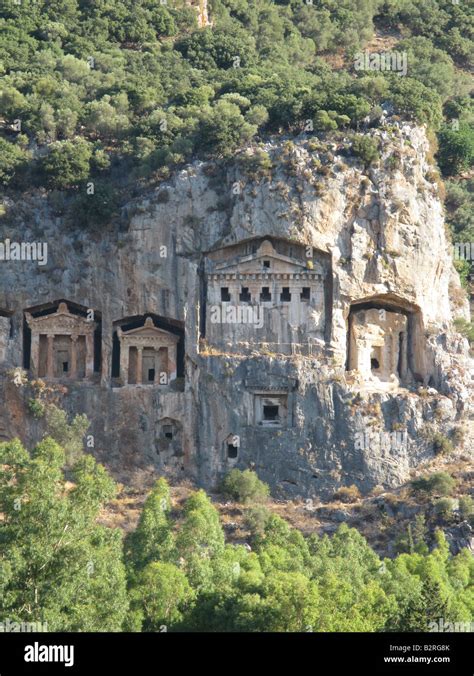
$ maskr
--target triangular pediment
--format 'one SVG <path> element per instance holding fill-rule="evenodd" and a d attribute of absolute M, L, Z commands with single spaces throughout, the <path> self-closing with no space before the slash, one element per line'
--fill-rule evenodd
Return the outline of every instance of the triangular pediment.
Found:
<path fill-rule="evenodd" d="M 69 311 L 66 303 L 61 302 L 56 312 L 38 317 L 33 317 L 30 313 L 26 313 L 26 318 L 29 326 L 41 331 L 47 332 L 48 329 L 53 330 L 57 328 L 75 330 L 81 330 L 85 332 L 93 330 L 95 323 L 79 315 L 73 314 Z"/>
<path fill-rule="evenodd" d="M 270 241 L 265 240 L 260 246 L 257 252 L 241 256 L 237 261 L 217 263 L 215 266 L 215 272 L 233 274 L 238 272 L 243 273 L 265 272 L 270 274 L 275 273 L 287 272 L 300 273 L 309 270 L 306 263 L 281 254 L 276 251 Z M 316 271 L 313 266 L 312 270 L 316 272 L 322 272 L 319 267 Z M 269 261 L 269 266 L 265 266 L 264 261 Z"/>
<path fill-rule="evenodd" d="M 177 342 L 179 341 L 179 336 L 154 326 L 153 321 L 149 316 L 146 320 L 144 325 L 127 331 L 121 330 L 120 333 L 125 337 L 155 338 L 159 338 L 160 337 Z"/>

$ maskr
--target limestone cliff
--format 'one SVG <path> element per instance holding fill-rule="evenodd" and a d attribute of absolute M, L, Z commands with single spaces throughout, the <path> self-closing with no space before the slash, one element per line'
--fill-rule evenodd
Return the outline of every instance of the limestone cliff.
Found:
<path fill-rule="evenodd" d="M 407 479 L 410 470 L 434 455 L 433 434 L 454 435 L 469 422 L 471 402 L 467 342 L 452 329 L 455 317 L 468 317 L 469 308 L 454 271 L 437 184 L 427 156 L 429 149 L 424 129 L 396 122 L 369 132 L 380 143 L 380 162 L 368 168 L 352 152 L 350 139 L 329 143 L 323 136 L 268 143 L 246 151 L 225 166 L 196 161 L 124 207 L 119 219 L 101 232 L 85 232 L 68 226 L 49 206 L 45 195 L 35 194 L 7 207 L 13 226 L 2 228 L 1 238 L 48 243 L 48 263 L 43 267 L 32 261 L 0 263 L 1 296 L 0 351 L 4 373 L 1 431 L 30 441 L 41 432 L 41 424 L 27 413 L 28 387 L 14 385 L 6 374 L 13 366 L 32 367 L 26 311 L 38 317 L 57 308 L 60 299 L 81 311 L 93 310 L 96 322 L 95 375 L 81 380 L 58 378 L 68 388 L 62 404 L 72 412 L 85 412 L 90 420 L 96 456 L 116 472 L 138 468 L 190 476 L 209 488 L 231 467 L 253 467 L 277 494 L 327 496 L 340 484 L 356 484 L 364 491 L 378 484 L 392 487 Z M 176 378 L 161 384 L 124 378 L 118 350 L 122 327 L 141 326 L 151 316 L 154 326 L 179 336 Z M 239 283 L 240 301 L 257 311 L 262 307 L 261 325 L 231 321 L 215 330 L 208 321 L 213 306 L 228 305 Z"/>

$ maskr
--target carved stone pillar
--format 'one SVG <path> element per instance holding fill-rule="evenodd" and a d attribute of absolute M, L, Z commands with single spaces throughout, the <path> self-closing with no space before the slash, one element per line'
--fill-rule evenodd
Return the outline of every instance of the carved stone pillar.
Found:
<path fill-rule="evenodd" d="M 93 334 L 91 333 L 87 333 L 85 339 L 86 337 L 86 346 L 85 369 L 85 374 L 86 378 L 91 378 L 93 374 L 94 370 L 94 355 Z"/>
<path fill-rule="evenodd" d="M 394 332 L 392 336 L 391 345 L 391 360 L 390 371 L 389 375 L 393 374 L 397 374 L 398 363 L 399 357 L 399 336 L 397 332 Z"/>
<path fill-rule="evenodd" d="M 54 334 L 47 334 L 47 366 L 46 371 L 48 379 L 54 379 Z"/>
<path fill-rule="evenodd" d="M 139 346 L 141 347 L 137 347 L 137 361 L 136 376 L 136 380 L 137 384 L 142 384 L 142 380 L 143 352 L 143 347 Z"/>
<path fill-rule="evenodd" d="M 167 364 L 167 377 L 169 383 L 172 380 L 176 379 L 177 373 L 177 344 L 173 344 L 175 345 L 169 347 L 167 351 L 168 355 Z"/>
<path fill-rule="evenodd" d="M 120 359 L 120 374 L 122 385 L 127 385 L 129 382 L 129 346 L 127 342 L 123 341 L 121 344 Z"/>
<path fill-rule="evenodd" d="M 71 359 L 70 378 L 74 380 L 77 376 L 77 345 L 78 335 L 71 335 Z"/>
<path fill-rule="evenodd" d="M 401 331 L 400 348 L 400 379 L 405 380 L 407 376 L 407 334 L 404 330 L 402 333 Z"/>
<path fill-rule="evenodd" d="M 39 377 L 39 365 L 40 343 L 40 334 L 32 331 L 31 343 L 30 369 L 34 377 Z"/>
<path fill-rule="evenodd" d="M 128 384 L 128 373 L 129 355 L 129 351 L 128 344 L 121 340 L 120 341 L 120 380 L 122 385 Z"/>

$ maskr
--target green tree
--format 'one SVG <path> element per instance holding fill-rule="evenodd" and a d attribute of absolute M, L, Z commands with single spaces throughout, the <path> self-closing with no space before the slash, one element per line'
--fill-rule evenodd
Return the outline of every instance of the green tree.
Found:
<path fill-rule="evenodd" d="M 461 124 L 457 130 L 448 125 L 442 128 L 438 135 L 439 144 L 438 159 L 439 164 L 444 174 L 449 176 L 457 174 L 464 170 L 468 169 L 474 165 L 474 127 L 466 124 Z"/>
<path fill-rule="evenodd" d="M 321 631 L 381 631 L 388 619 L 395 611 L 397 605 L 394 595 L 383 588 L 383 564 L 361 534 L 343 523 L 332 538 L 326 536 L 319 538 L 312 536 L 310 540 L 312 578 L 318 583 L 321 597 L 321 609 L 319 624 Z"/>
<path fill-rule="evenodd" d="M 428 548 L 426 542 L 428 531 L 426 524 L 426 519 L 424 513 L 417 514 L 413 523 L 408 524 L 407 531 L 396 540 L 397 552 L 407 552 L 412 553 L 417 552 L 426 554 L 428 552 Z"/>
<path fill-rule="evenodd" d="M 400 114 L 405 115 L 422 123 L 427 123 L 436 129 L 440 126 L 442 119 L 442 115 L 441 98 L 439 94 L 414 78 L 406 77 L 392 76 L 390 88 L 391 98 L 396 108 Z"/>
<path fill-rule="evenodd" d="M 401 618 L 399 627 L 401 631 L 412 632 L 425 632 L 429 630 L 431 622 L 438 622 L 442 617 L 445 622 L 449 622 L 448 605 L 447 600 L 443 597 L 439 583 L 428 579 L 423 582 L 420 595 L 416 596 L 409 604 Z"/>
<path fill-rule="evenodd" d="M 4 185 L 8 185 L 14 178 L 20 169 L 25 166 L 28 158 L 28 154 L 18 146 L 0 137 L 0 182 Z"/>
<path fill-rule="evenodd" d="M 164 478 L 160 478 L 153 489 L 148 495 L 143 507 L 137 527 L 129 536 L 126 541 L 126 557 L 135 571 L 139 571 L 152 561 L 168 560 L 174 547 L 174 538 L 169 520 L 170 500 L 170 492 L 168 484 Z"/>
<path fill-rule="evenodd" d="M 336 121 L 330 115 L 328 111 L 322 110 L 317 112 L 315 119 L 315 128 L 318 130 L 335 130 L 338 126 Z"/>
<path fill-rule="evenodd" d="M 211 154 L 215 154 L 225 157 L 231 156 L 238 147 L 248 142 L 257 131 L 257 125 L 247 122 L 238 105 L 221 99 L 211 108 L 205 110 L 200 121 L 197 139 L 197 147 Z"/>
<path fill-rule="evenodd" d="M 87 107 L 86 118 L 86 125 L 89 130 L 98 136 L 112 139 L 124 135 L 129 126 L 128 108 L 129 110 L 128 98 L 125 92 L 121 92 L 120 94 L 114 97 L 106 95 L 100 100 L 91 102 Z"/>
<path fill-rule="evenodd" d="M 256 473 L 248 469 L 243 471 L 239 470 L 235 468 L 228 473 L 224 478 L 222 482 L 221 489 L 223 493 L 236 500 L 243 502 L 260 502 L 265 500 L 269 495 L 269 489 L 268 485 L 261 481 Z"/>
<path fill-rule="evenodd" d="M 182 621 L 185 613 L 194 599 L 195 595 L 184 573 L 176 566 L 170 563 L 157 561 L 148 564 L 137 576 L 137 580 L 131 591 L 132 609 L 139 612 L 143 619 L 142 631 L 158 631 L 170 628 Z"/>
<path fill-rule="evenodd" d="M 261 591 L 263 599 L 256 619 L 257 629 L 259 624 L 262 631 L 290 632 L 304 632 L 316 630 L 319 624 L 320 606 L 320 599 L 317 585 L 302 573 L 294 572 L 272 571 L 265 579 Z"/>
<path fill-rule="evenodd" d="M 83 456 L 74 467 L 71 476 L 74 485 L 66 485 L 63 472 L 65 457 L 63 449 L 50 437 L 35 446 L 30 456 L 18 440 L 0 444 L 0 463 L 4 469 L 0 477 L 0 506 L 4 519 L 0 535 L 0 577 L 2 585 L 2 615 L 15 621 L 46 622 L 49 631 L 120 631 L 128 608 L 125 573 L 122 561 L 122 539 L 118 531 L 98 525 L 96 521 L 100 508 L 115 495 L 115 486 L 102 467 L 90 456 Z"/>
<path fill-rule="evenodd" d="M 218 572 L 220 561 L 225 554 L 225 539 L 218 513 L 204 491 L 200 490 L 193 494 L 186 502 L 184 509 L 184 518 L 176 535 L 175 562 L 182 562 L 184 571 L 193 588 L 200 591 L 207 591 L 214 590 L 216 576 Z"/>
<path fill-rule="evenodd" d="M 11 121 L 15 118 L 20 118 L 28 110 L 28 101 L 24 95 L 14 87 L 7 86 L 2 89 L 0 96 L 0 108 L 7 119 Z"/>
<path fill-rule="evenodd" d="M 66 411 L 53 404 L 48 404 L 45 410 L 47 434 L 59 444 L 64 450 L 67 465 L 71 465 L 75 463 L 83 453 L 84 449 L 84 436 L 90 424 L 86 415 L 77 413 L 69 423 Z"/>
<path fill-rule="evenodd" d="M 90 162 L 92 155 L 92 144 L 79 138 L 72 141 L 59 141 L 51 144 L 48 153 L 42 161 L 41 166 L 49 186 L 60 189 L 64 189 L 78 184 L 89 177 L 90 169 Z"/>
<path fill-rule="evenodd" d="M 395 597 L 397 604 L 386 624 L 386 629 L 392 631 L 413 631 L 429 622 L 436 622 L 441 616 L 446 621 L 468 621 L 472 618 L 474 610 L 471 594 L 474 566 L 471 558 L 465 556 L 466 552 L 462 552 L 453 558 L 450 554 L 449 546 L 442 531 L 436 531 L 435 535 L 436 545 L 430 553 L 422 553 L 402 554 L 392 560 L 384 560 L 385 571 L 381 578 L 385 592 Z"/>
<path fill-rule="evenodd" d="M 360 135 L 356 135 L 353 140 L 352 147 L 353 153 L 360 157 L 366 166 L 378 161 L 379 157 L 378 144 L 377 140 L 368 136 Z"/>

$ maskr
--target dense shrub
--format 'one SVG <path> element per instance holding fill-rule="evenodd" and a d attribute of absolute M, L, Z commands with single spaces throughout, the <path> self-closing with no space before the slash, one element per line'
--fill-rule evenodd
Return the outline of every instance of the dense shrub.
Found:
<path fill-rule="evenodd" d="M 271 513 L 265 505 L 255 505 L 255 506 L 248 508 L 245 513 L 245 524 L 253 536 L 261 536 L 264 534 L 266 526 L 270 517 Z"/>
<path fill-rule="evenodd" d="M 433 504 L 434 510 L 437 515 L 444 519 L 448 519 L 453 516 L 453 512 L 455 507 L 455 502 L 452 498 L 444 497 L 436 500 Z"/>
<path fill-rule="evenodd" d="M 92 155 L 92 148 L 91 144 L 83 139 L 77 139 L 73 141 L 59 141 L 52 144 L 49 149 L 49 153 L 44 157 L 41 163 L 41 169 L 50 187 L 61 189 L 67 188 L 78 184 L 86 179 L 90 176 L 90 162 Z"/>
<path fill-rule="evenodd" d="M 221 489 L 224 494 L 236 500 L 243 502 L 257 502 L 265 500 L 269 495 L 269 489 L 268 485 L 261 481 L 258 477 L 256 473 L 248 469 L 243 471 L 236 469 L 232 469 L 225 477 L 222 482 Z"/>
<path fill-rule="evenodd" d="M 474 520 L 474 501 L 472 497 L 468 495 L 462 496 L 459 500 L 459 509 L 460 515 L 462 519 L 470 521 L 471 525 Z"/>
<path fill-rule="evenodd" d="M 415 491 L 421 491 L 432 495 L 443 496 L 447 496 L 451 494 L 456 484 L 455 479 L 445 472 L 435 472 L 436 473 L 416 479 L 412 481 L 412 486 Z"/>
<path fill-rule="evenodd" d="M 457 330 L 460 333 L 468 339 L 470 343 L 474 343 L 474 323 L 468 321 L 463 318 L 458 318 L 460 319 L 456 319 L 454 323 Z"/>
<path fill-rule="evenodd" d="M 354 154 L 361 158 L 365 165 L 367 166 L 375 162 L 379 159 L 378 145 L 377 140 L 368 136 L 358 135 L 353 138 L 352 149 Z"/>
<path fill-rule="evenodd" d="M 6 185 L 10 183 L 19 169 L 25 165 L 28 159 L 28 156 L 22 148 L 17 145 L 6 140 L 0 137 L 0 183 Z"/>
<path fill-rule="evenodd" d="M 453 449 L 453 445 L 450 439 L 441 433 L 439 432 L 434 433 L 432 438 L 433 448 L 436 454 L 440 454 L 441 455 L 450 453 Z"/>
<path fill-rule="evenodd" d="M 237 160 L 244 173 L 251 177 L 256 177 L 269 174 L 273 166 L 272 161 L 268 153 L 262 150 L 257 149 L 256 151 L 243 153 L 238 156 Z"/>
<path fill-rule="evenodd" d="M 438 136 L 439 140 L 438 162 L 444 174 L 449 176 L 454 175 L 464 170 L 468 169 L 474 165 L 474 127 L 463 123 L 458 129 L 454 129 L 450 126 L 446 126 L 440 131 Z"/>

